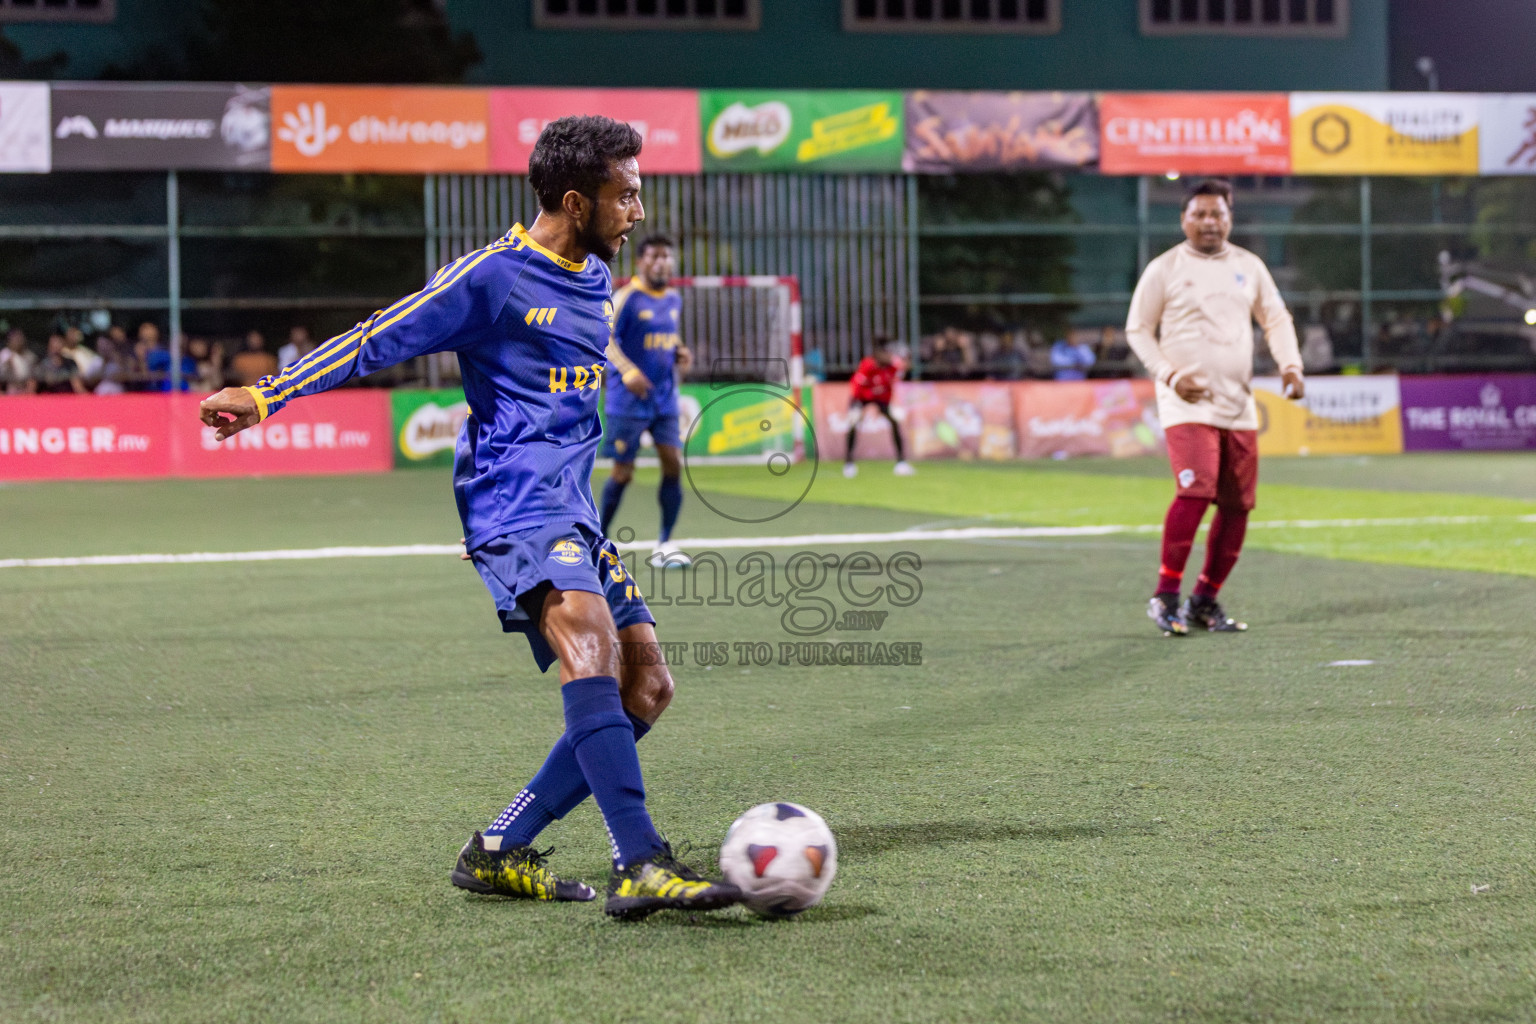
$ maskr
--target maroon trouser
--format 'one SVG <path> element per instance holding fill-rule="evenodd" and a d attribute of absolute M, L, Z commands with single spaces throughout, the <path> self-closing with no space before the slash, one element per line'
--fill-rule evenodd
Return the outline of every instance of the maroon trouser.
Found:
<path fill-rule="evenodd" d="M 1158 593 L 1178 593 L 1190 551 L 1207 507 L 1214 501 L 1217 507 L 1207 542 L 1207 559 L 1194 593 L 1214 597 L 1237 561 L 1246 532 L 1248 513 L 1255 505 L 1258 463 L 1257 431 L 1229 430 L 1203 424 L 1181 424 L 1166 429 L 1168 453 L 1178 490 L 1165 518 Z"/>

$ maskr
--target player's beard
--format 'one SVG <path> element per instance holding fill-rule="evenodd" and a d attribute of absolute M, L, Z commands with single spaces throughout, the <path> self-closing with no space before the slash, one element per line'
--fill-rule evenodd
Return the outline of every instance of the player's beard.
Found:
<path fill-rule="evenodd" d="M 617 256 L 625 235 L 620 236 L 617 244 L 604 237 L 598 229 L 596 216 L 590 216 L 578 235 L 578 244 L 587 251 L 596 255 L 605 262 L 611 263 Z"/>

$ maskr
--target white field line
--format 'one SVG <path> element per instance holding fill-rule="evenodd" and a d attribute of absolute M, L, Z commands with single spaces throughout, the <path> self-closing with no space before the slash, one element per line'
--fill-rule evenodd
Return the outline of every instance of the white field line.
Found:
<path fill-rule="evenodd" d="M 744 549 L 1005 539 L 1096 537 L 1117 534 L 1159 533 L 1162 524 L 1040 527 L 976 527 L 837 534 L 810 534 L 774 537 L 703 538 L 683 546 L 691 550 Z M 452 556 L 463 552 L 458 544 L 419 544 L 395 546 L 348 546 L 232 552 L 164 553 L 70 557 L 0 559 L 0 569 L 223 563 L 418 556 Z M 1275 520 L 1250 522 L 1250 528 L 1320 529 L 1434 525 L 1472 525 L 1503 521 L 1536 523 L 1536 514 L 1516 517 L 1462 516 L 1320 520 Z M 649 551 L 655 546 L 654 540 L 617 544 L 622 551 Z"/>

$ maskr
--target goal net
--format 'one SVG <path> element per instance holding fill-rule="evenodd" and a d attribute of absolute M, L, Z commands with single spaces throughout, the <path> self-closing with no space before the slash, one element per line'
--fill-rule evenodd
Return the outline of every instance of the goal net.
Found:
<path fill-rule="evenodd" d="M 686 459 L 701 463 L 760 464 L 774 455 L 798 460 L 804 453 L 806 418 L 800 413 L 803 384 L 803 349 L 801 297 L 797 278 L 790 276 L 698 276 L 674 278 L 671 284 L 682 295 L 681 334 L 694 359 L 680 393 L 680 425 Z M 654 452 L 644 450 L 639 461 L 643 466 Z"/>

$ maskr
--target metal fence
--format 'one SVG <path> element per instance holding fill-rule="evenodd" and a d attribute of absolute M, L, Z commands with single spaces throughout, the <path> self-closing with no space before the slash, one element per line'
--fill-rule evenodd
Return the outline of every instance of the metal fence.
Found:
<path fill-rule="evenodd" d="M 683 276 L 788 275 L 799 278 L 804 306 L 805 348 L 819 350 L 829 372 L 849 372 L 869 350 L 870 340 L 877 333 L 910 340 L 916 330 L 916 180 L 904 175 L 750 175 L 657 176 L 645 179 L 646 220 L 636 239 L 653 232 L 669 235 L 678 242 L 678 273 Z M 538 202 L 525 178 L 518 176 L 429 176 L 425 181 L 427 263 L 433 269 L 499 237 L 514 223 L 531 224 Z M 718 333 L 731 327 L 729 320 L 701 304 L 685 321 L 688 330 Z M 620 277 L 632 274 L 635 246 L 626 246 L 613 270 Z M 696 303 L 723 302 L 726 296 L 694 297 Z"/>

